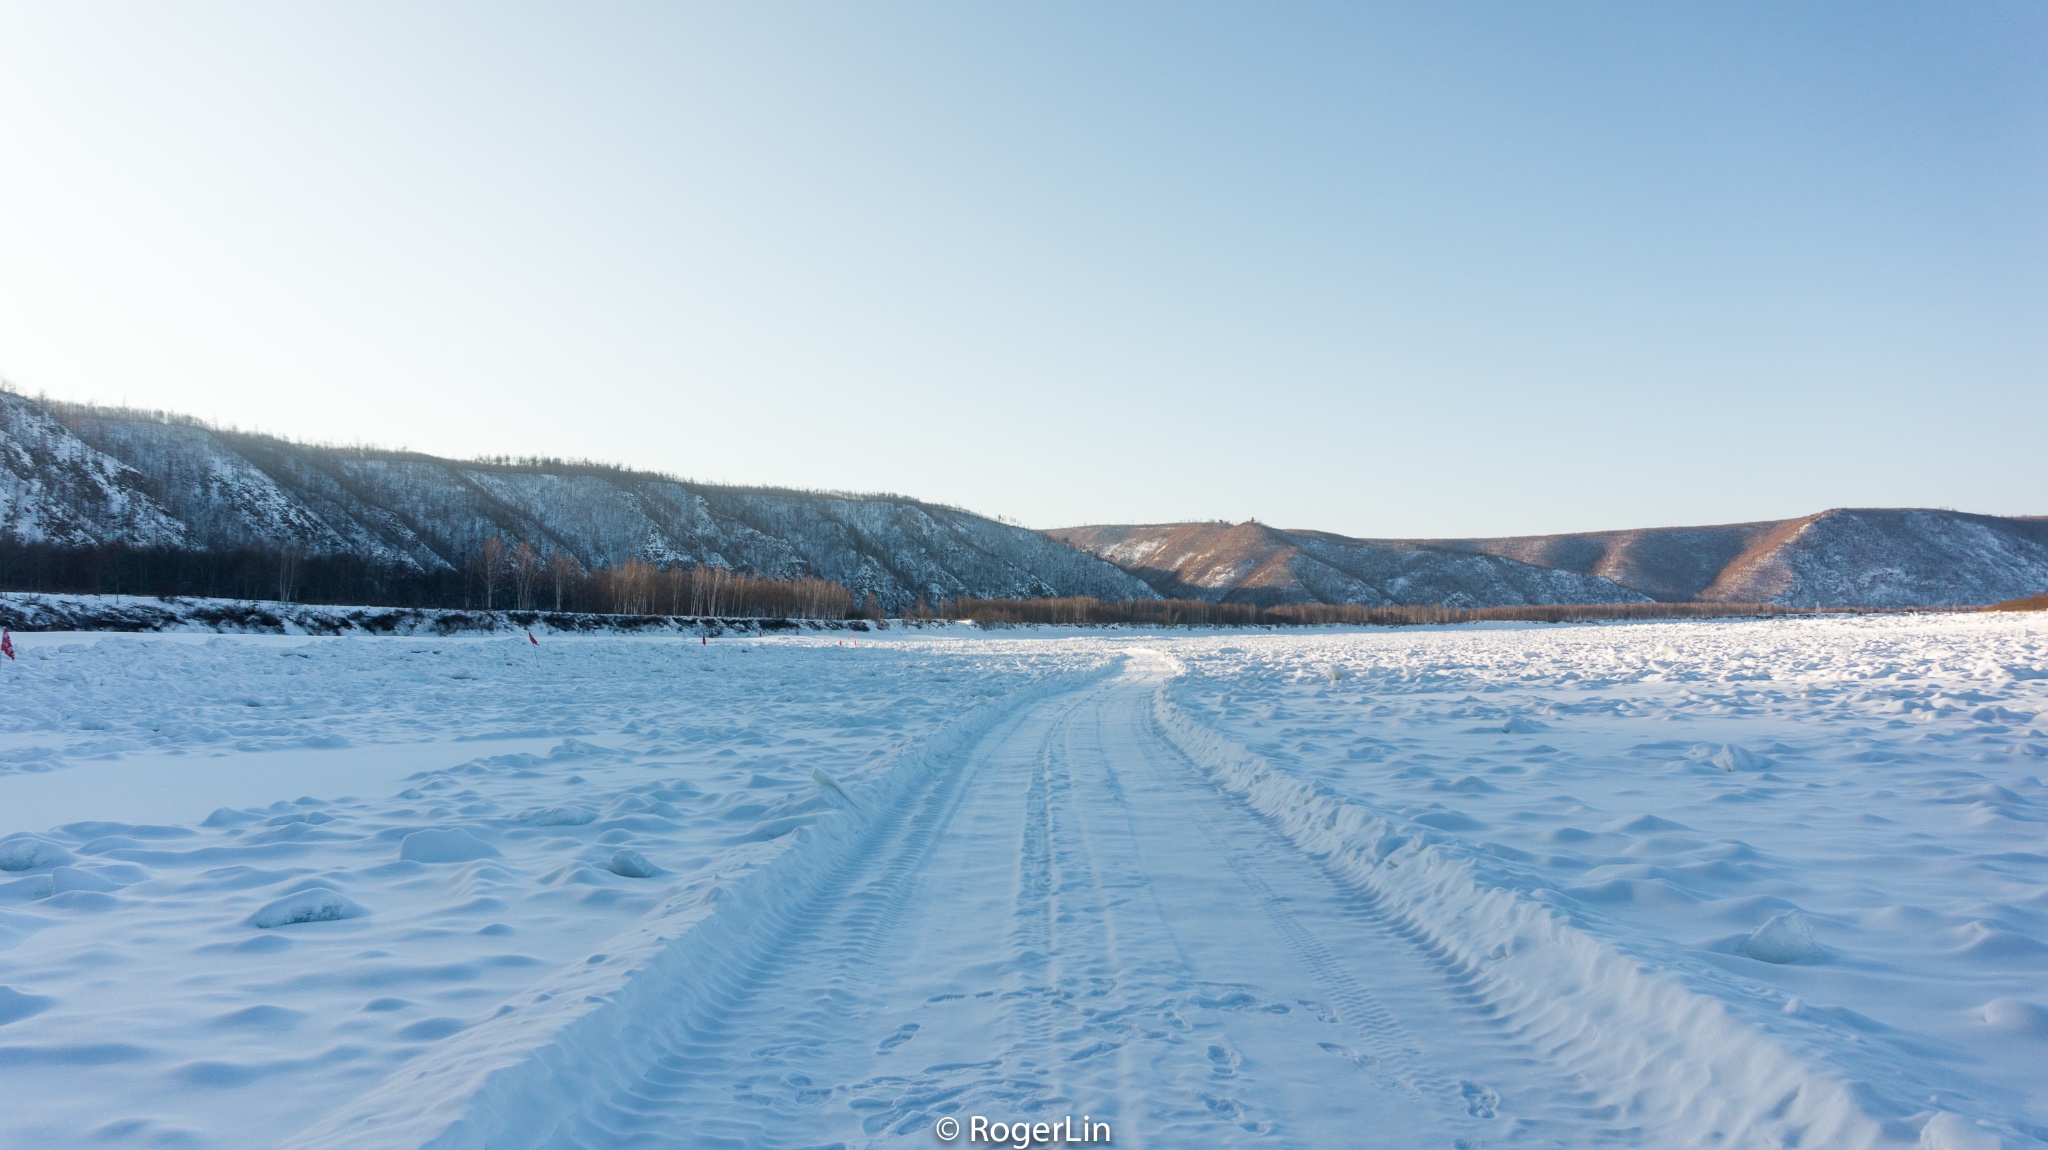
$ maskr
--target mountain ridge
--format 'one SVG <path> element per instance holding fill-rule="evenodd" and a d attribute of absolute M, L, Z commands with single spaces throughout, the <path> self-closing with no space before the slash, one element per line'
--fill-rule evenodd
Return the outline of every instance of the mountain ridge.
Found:
<path fill-rule="evenodd" d="M 1792 519 L 1714 525 L 1458 539 L 1370 539 L 1251 523 L 1110 524 L 1051 529 L 1046 534 L 1119 564 L 1166 595 L 1265 605 L 1296 602 L 1411 602 L 1412 587 L 1431 586 L 1451 606 L 1507 605 L 1514 595 L 1615 592 L 1612 601 L 1761 602 L 1794 605 L 1896 607 L 1982 604 L 2023 597 L 2048 587 L 2048 517 L 1988 515 L 1924 508 L 1836 508 Z M 1325 569 L 1417 569 L 1434 555 L 1433 581 L 1369 586 L 1330 597 Z M 1583 584 L 1544 584 L 1513 568 L 1460 568 L 1451 556 L 1484 557 L 1590 581 Z"/>
<path fill-rule="evenodd" d="M 299 549 L 311 557 L 349 556 L 388 570 L 421 574 L 458 571 L 476 560 L 487 537 L 529 542 L 543 553 L 558 547 L 591 569 L 640 560 L 663 566 L 720 566 L 768 578 L 831 578 L 895 611 L 921 598 L 1091 596 L 1108 599 L 1157 597 L 1149 586 L 1112 565 L 1022 528 L 954 508 L 899 496 L 869 496 L 709 484 L 600 464 L 446 459 L 415 452 L 311 445 L 147 412 L 51 403 L 0 391 L 0 541 L 65 549 L 120 547 L 207 551 Z"/>
<path fill-rule="evenodd" d="M 1255 523 L 1108 524 L 1035 531 L 957 508 L 903 496 L 711 484 L 601 463 L 554 460 L 448 459 L 414 451 L 307 444 L 158 412 L 58 403 L 0 389 L 0 548 L 72 555 L 111 549 L 188 556 L 241 554 L 277 572 L 293 553 L 439 582 L 430 596 L 467 602 L 467 576 L 489 537 L 566 553 L 591 570 L 642 560 L 659 567 L 716 567 L 774 579 L 828 578 L 892 611 L 952 598 L 1181 598 L 1271 606 L 1296 603 L 1469 607 L 1640 602 L 1763 602 L 1794 606 L 1904 607 L 2000 603 L 2048 591 L 2048 517 L 2004 517 L 1931 509 L 1838 508 L 1792 519 L 1700 526 L 1460 539 L 1369 539 Z M 29 590 L 124 590 L 79 577 L 63 588 L 21 573 L 64 566 L 43 553 L 6 576 Z M 181 583 L 175 594 L 226 593 Z"/>

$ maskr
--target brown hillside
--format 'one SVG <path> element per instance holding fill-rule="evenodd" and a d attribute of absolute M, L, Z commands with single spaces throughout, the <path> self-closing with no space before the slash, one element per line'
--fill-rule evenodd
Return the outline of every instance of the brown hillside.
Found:
<path fill-rule="evenodd" d="M 1375 540 L 1241 523 L 1094 526 L 1053 530 L 1046 534 L 1122 567 L 1168 597 L 1269 605 L 1301 603 L 1496 605 L 1641 601 L 1751 603 L 1870 607 L 1974 605 L 2027 597 L 2048 586 L 2048 517 L 2000 517 L 1931 509 L 1836 509 L 1794 519 L 1693 527 L 1655 528 L 1524 537 L 1429 540 Z"/>

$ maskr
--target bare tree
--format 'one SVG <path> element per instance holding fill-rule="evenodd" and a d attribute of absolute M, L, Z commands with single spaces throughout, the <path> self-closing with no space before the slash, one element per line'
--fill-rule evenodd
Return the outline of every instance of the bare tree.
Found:
<path fill-rule="evenodd" d="M 651 613 L 656 571 L 650 564 L 636 558 L 611 568 L 605 573 L 614 613 L 629 615 L 643 615 Z"/>
<path fill-rule="evenodd" d="M 540 580 L 544 566 L 539 552 L 530 544 L 522 540 L 513 548 L 510 558 L 510 569 L 516 593 L 517 609 L 524 611 L 533 609 L 534 592 Z"/>
<path fill-rule="evenodd" d="M 483 590 L 485 611 L 494 609 L 495 590 L 504 573 L 508 549 L 503 537 L 491 536 L 483 541 L 477 562 L 478 572 Z"/>
<path fill-rule="evenodd" d="M 281 602 L 289 603 L 294 601 L 299 589 L 304 555 L 302 547 L 296 543 L 287 543 L 279 550 L 279 572 L 278 597 Z"/>
<path fill-rule="evenodd" d="M 570 586 L 581 583 L 586 576 L 582 566 L 572 554 L 558 547 L 551 552 L 546 563 L 545 571 L 553 590 L 555 612 L 562 612 L 565 593 Z"/>

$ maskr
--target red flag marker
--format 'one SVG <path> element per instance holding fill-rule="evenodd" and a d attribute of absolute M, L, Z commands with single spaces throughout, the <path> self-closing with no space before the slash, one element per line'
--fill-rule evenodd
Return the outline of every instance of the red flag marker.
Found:
<path fill-rule="evenodd" d="M 530 642 L 534 645 L 538 647 L 538 641 L 530 630 L 527 631 Z"/>
<path fill-rule="evenodd" d="M 11 634 L 6 628 L 0 628 L 0 654 L 4 654 L 10 661 L 15 660 L 15 651 L 11 639 Z"/>

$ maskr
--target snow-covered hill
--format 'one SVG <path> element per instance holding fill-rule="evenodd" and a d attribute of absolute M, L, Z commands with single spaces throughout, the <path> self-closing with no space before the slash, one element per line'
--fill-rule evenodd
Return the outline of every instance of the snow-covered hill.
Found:
<path fill-rule="evenodd" d="M 2048 591 L 2048 518 L 1991 516 L 1932 509 L 1833 509 L 1797 519 L 1704 527 L 1665 528 L 1538 537 L 1444 541 L 1443 546 L 1469 549 L 1608 578 L 1659 599 L 1891 607 L 1986 604 Z"/>
<path fill-rule="evenodd" d="M 1090 526 L 1054 530 L 1047 534 L 1116 563 L 1169 596 L 1252 603 L 1442 603 L 1455 606 L 1664 600 L 1895 608 L 1993 603 L 2048 591 L 2048 517 L 2011 518 L 1926 509 L 1836 509 L 1794 520 L 1530 537 L 1430 540 L 1365 540 L 1312 531 L 1284 531 L 1253 523 Z"/>
<path fill-rule="evenodd" d="M 275 551 L 291 545 L 307 556 L 347 556 L 387 571 L 428 575 L 465 568 L 492 536 L 570 552 L 589 569 L 640 559 L 664 566 L 716 566 L 772 578 L 825 577 L 898 611 L 922 599 L 1091 596 L 1109 601 L 1163 596 L 1244 603 L 1438 604 L 1457 607 L 1690 600 L 1838 606 L 1901 607 L 1988 603 L 2048 592 L 2048 518 L 2005 518 L 1938 510 L 1831 510 L 1796 520 L 1494 539 L 1373 540 L 1251 523 L 1090 526 L 1035 532 L 956 509 L 903 497 L 718 486 L 595 464 L 458 461 L 411 453 L 316 446 L 208 427 L 173 415 L 49 404 L 0 390 L 0 544 Z"/>
<path fill-rule="evenodd" d="M 1423 543 L 1380 543 L 1318 532 L 1283 531 L 1258 524 L 1199 523 L 1153 526 L 1101 526 L 1056 530 L 1047 534 L 1112 561 L 1146 580 L 1167 597 L 1273 605 L 1289 603 L 1438 604 L 1459 607 L 1530 604 L 1640 602 L 1650 597 L 1602 577 L 1545 568 L 1503 557 Z"/>
<path fill-rule="evenodd" d="M 637 557 L 664 565 L 718 566 L 775 578 L 823 576 L 899 610 L 920 598 L 1092 595 L 1107 600 L 1156 597 L 1149 585 L 1108 563 L 1033 532 L 963 511 L 900 497 L 723 487 L 597 465 L 461 462 L 417 454 L 312 446 L 266 436 L 225 431 L 154 413 L 67 407 L 0 392 L 0 541 L 79 547 L 118 545 L 216 550 L 294 546 L 313 556 L 350 555 L 387 567 L 424 572 L 460 568 L 493 536 L 569 551 L 587 567 L 609 567 Z"/>
<path fill-rule="evenodd" d="M 184 546 L 190 541 L 187 527 L 144 491 L 145 480 L 134 468 L 78 439 L 47 410 L 20 398 L 0 392 L 0 537 L 17 542 L 77 546 L 125 543 L 136 546 Z"/>

